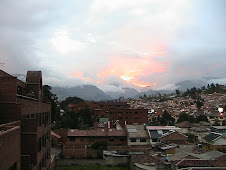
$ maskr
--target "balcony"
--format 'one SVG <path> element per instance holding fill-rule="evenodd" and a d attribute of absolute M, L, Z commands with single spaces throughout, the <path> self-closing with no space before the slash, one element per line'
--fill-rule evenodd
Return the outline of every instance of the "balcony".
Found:
<path fill-rule="evenodd" d="M 37 101 L 39 100 L 31 97 L 30 97 L 22 95 L 17 94 L 16 97 L 20 99 L 33 101 Z"/>

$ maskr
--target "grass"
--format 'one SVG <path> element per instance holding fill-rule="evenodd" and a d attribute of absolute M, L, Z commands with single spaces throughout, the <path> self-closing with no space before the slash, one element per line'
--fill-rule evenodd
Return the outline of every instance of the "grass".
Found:
<path fill-rule="evenodd" d="M 130 167 L 128 166 L 122 166 L 118 167 L 120 166 L 116 167 L 110 166 L 94 165 L 88 165 L 84 166 L 78 165 L 71 165 L 67 166 L 57 166 L 53 169 L 56 170 L 130 170 Z"/>

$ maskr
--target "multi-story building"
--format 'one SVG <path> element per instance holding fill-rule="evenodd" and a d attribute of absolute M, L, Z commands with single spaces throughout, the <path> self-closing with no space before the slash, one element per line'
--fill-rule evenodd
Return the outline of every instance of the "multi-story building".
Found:
<path fill-rule="evenodd" d="M 115 109 L 112 108 L 108 109 L 96 109 L 94 113 L 97 118 L 109 118 L 109 121 L 114 122 L 114 121 L 118 121 L 122 127 L 125 127 L 126 124 L 132 124 L 136 123 L 139 124 L 148 123 L 148 109 L 137 109 L 121 108 Z"/>
<path fill-rule="evenodd" d="M 20 132 L 20 121 L 16 121 L 18 122 L 13 122 L 5 124 L 0 125 L 0 167 L 1 170 L 8 170 L 8 169 L 12 170 L 16 170 L 20 169 L 20 146 L 21 142 L 20 137 L 21 139 Z"/>
<path fill-rule="evenodd" d="M 69 130 L 67 135 L 68 139 L 64 146 L 64 150 L 63 153 L 65 157 L 89 157 L 89 148 L 95 143 L 100 142 L 104 142 L 109 146 L 119 147 L 128 145 L 127 144 L 127 136 L 125 130 L 118 130 L 114 128 L 95 128 L 97 129 L 87 130 L 71 129 Z"/>
<path fill-rule="evenodd" d="M 46 169 L 46 170 L 50 169 L 50 133 L 51 125 L 50 127 L 51 119 L 51 108 L 50 104 L 43 103 L 42 82 L 42 75 L 41 71 L 28 71 L 26 78 L 26 83 L 9 74 L 1 70 L 0 71 L 0 124 L 21 120 L 21 154 L 21 169 L 25 170 L 28 169 Z"/>

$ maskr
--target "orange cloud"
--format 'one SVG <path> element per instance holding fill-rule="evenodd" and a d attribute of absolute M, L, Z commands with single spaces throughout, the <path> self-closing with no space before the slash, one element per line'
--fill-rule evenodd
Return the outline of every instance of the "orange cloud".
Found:
<path fill-rule="evenodd" d="M 72 75 L 72 77 L 75 77 L 85 81 L 91 82 L 93 80 L 91 78 L 84 76 L 83 72 L 81 71 L 76 71 L 78 72 L 74 72 Z"/>
<path fill-rule="evenodd" d="M 119 76 L 122 80 L 128 83 L 132 83 L 134 85 L 142 87 L 152 86 L 156 86 L 158 82 L 145 81 L 141 81 L 140 78 L 156 73 L 163 73 L 167 71 L 167 64 L 153 59 L 153 56 L 159 56 L 165 54 L 165 52 L 161 52 L 153 53 L 149 52 L 151 53 L 144 53 L 141 57 L 135 58 L 131 58 L 119 56 L 114 57 L 111 62 L 106 69 L 104 69 L 97 74 L 97 75 L 102 82 L 106 77 L 115 75 Z"/>

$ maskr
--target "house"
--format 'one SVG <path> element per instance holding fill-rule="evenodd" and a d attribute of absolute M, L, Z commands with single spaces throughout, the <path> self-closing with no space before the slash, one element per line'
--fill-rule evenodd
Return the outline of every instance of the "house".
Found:
<path fill-rule="evenodd" d="M 210 113 L 206 114 L 208 119 L 211 124 L 216 124 L 214 123 L 219 122 L 220 125 L 222 125 L 222 123 L 225 119 L 226 121 L 226 113 L 215 112 L 211 111 L 213 112 L 208 112 Z"/>
<path fill-rule="evenodd" d="M 209 127 L 203 126 L 195 126 L 190 128 L 190 133 L 194 134 L 196 138 L 197 138 L 199 142 L 203 142 L 203 137 L 207 135 L 209 132 Z"/>
<path fill-rule="evenodd" d="M 180 128 L 173 126 L 146 126 L 147 131 L 149 136 L 150 142 L 151 145 L 154 146 L 158 143 L 159 143 L 159 139 L 163 134 L 167 133 L 172 130 L 178 131 L 182 130 Z"/>
<path fill-rule="evenodd" d="M 211 128 L 210 128 L 212 132 L 215 132 L 220 133 L 224 136 L 226 136 L 226 126 L 211 126 Z"/>
<path fill-rule="evenodd" d="M 226 148 L 226 137 L 219 133 L 213 132 L 209 133 L 211 134 L 206 135 L 203 139 L 207 149 L 216 150 L 220 150 L 224 148 L 225 146 Z"/>
<path fill-rule="evenodd" d="M 126 124 L 133 124 L 135 123 L 140 124 L 147 123 L 148 121 L 148 109 L 139 109 L 121 108 L 122 107 L 116 108 L 113 107 L 113 108 L 109 106 L 111 108 L 105 108 L 108 106 L 103 106 L 105 107 L 100 109 L 95 109 L 94 114 L 94 115 L 98 121 L 101 118 L 107 118 L 112 122 L 118 121 L 123 128 L 124 128 Z"/>
<path fill-rule="evenodd" d="M 214 170 L 221 169 L 226 169 L 226 154 L 221 152 L 215 151 L 212 151 L 208 152 L 200 154 L 192 154 L 196 157 L 192 158 L 193 157 L 188 157 L 181 159 L 175 160 L 177 161 L 172 162 L 172 168 L 173 170 L 182 169 L 190 169 L 194 170 L 208 169 Z"/>
<path fill-rule="evenodd" d="M 188 137 L 183 134 L 178 132 L 179 131 L 174 131 L 172 130 L 170 131 L 166 133 L 165 133 L 160 137 L 159 138 L 160 143 L 172 143 L 180 145 L 184 145 L 187 144 L 187 139 Z"/>
<path fill-rule="evenodd" d="M 128 137 L 127 140 L 127 144 L 132 147 L 135 146 L 133 147 L 140 146 L 144 146 L 144 147 L 148 146 L 148 147 L 150 146 L 149 137 L 144 125 L 139 125 L 133 124 L 135 125 L 126 125 L 126 129 Z"/>
<path fill-rule="evenodd" d="M 119 146 L 119 147 L 128 145 L 127 144 L 127 136 L 125 130 L 118 130 L 114 128 L 106 129 L 99 128 L 97 129 L 87 130 L 71 129 L 69 130 L 67 135 L 68 139 L 64 146 L 63 153 L 64 157 L 81 157 L 83 158 L 88 156 L 88 152 L 90 147 L 95 143 L 99 142 L 103 142 L 107 144 L 107 146 Z"/>
<path fill-rule="evenodd" d="M 179 169 L 193 167 L 202 167 L 200 168 L 209 167 L 214 167 L 212 161 L 208 160 L 198 159 L 183 159 L 174 164 L 174 167 L 171 169 L 177 169 L 175 170 Z"/>
<path fill-rule="evenodd" d="M 162 144 L 164 143 L 161 144 L 156 146 L 157 149 L 162 153 L 167 154 L 165 155 L 171 154 L 169 155 L 174 154 L 176 153 L 176 148 L 178 145 L 173 143 L 167 144 Z"/>
<path fill-rule="evenodd" d="M 181 131 L 180 132 L 184 134 L 189 133 L 190 133 L 190 128 L 194 125 L 188 121 L 184 121 L 175 125 L 180 128 L 181 128 Z"/>

